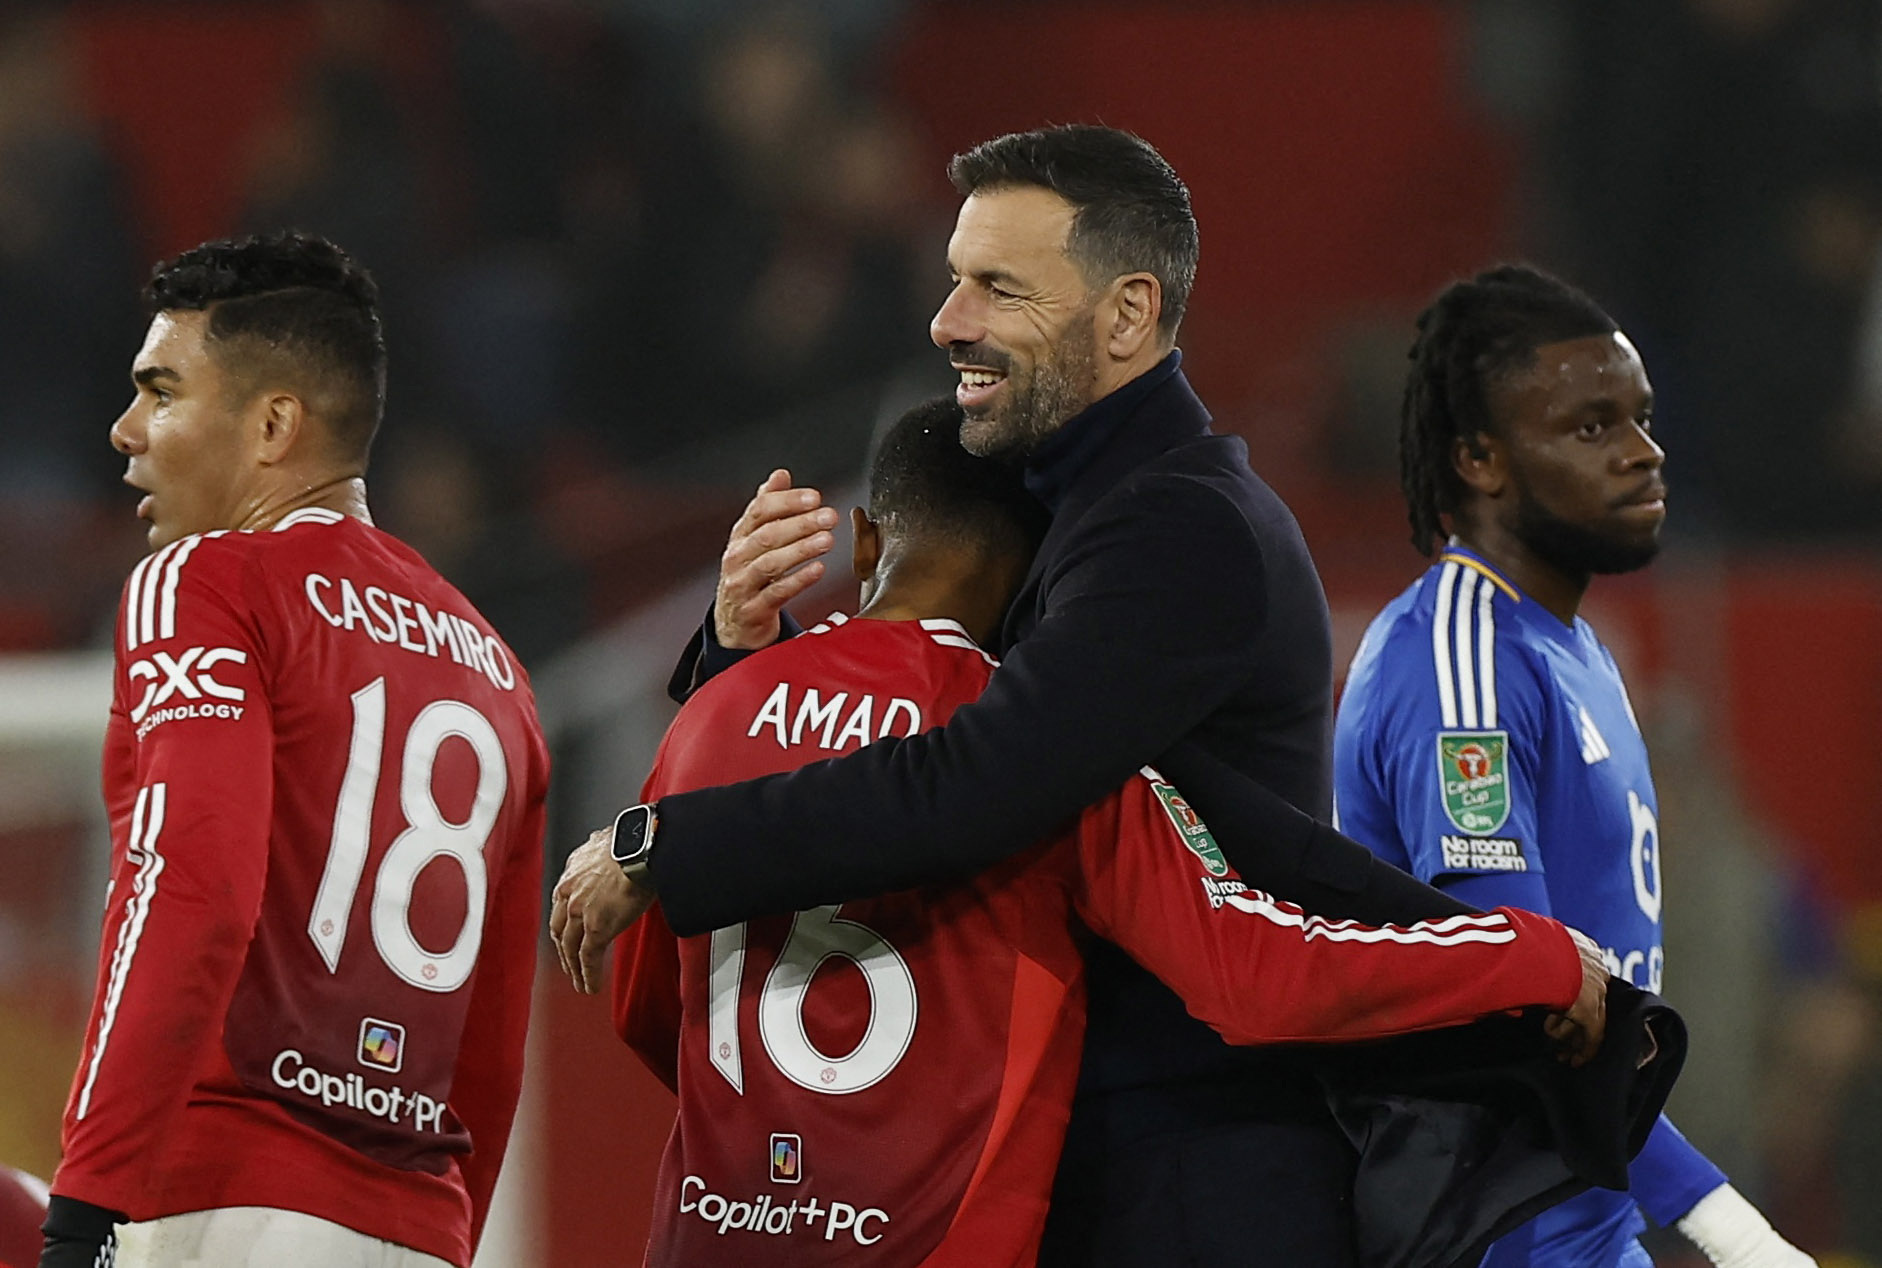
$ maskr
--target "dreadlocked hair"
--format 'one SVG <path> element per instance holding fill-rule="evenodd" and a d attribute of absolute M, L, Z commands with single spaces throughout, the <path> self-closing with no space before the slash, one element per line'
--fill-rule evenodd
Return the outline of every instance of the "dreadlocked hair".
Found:
<path fill-rule="evenodd" d="M 1420 314 L 1401 408 L 1399 453 L 1401 482 L 1408 508 L 1412 545 L 1427 557 L 1446 534 L 1443 518 L 1456 512 L 1465 489 L 1452 463 L 1456 443 L 1497 431 L 1489 408 L 1487 388 L 1496 378 L 1531 366 L 1537 348 L 1558 341 L 1615 333 L 1619 326 L 1591 298 L 1559 279 L 1527 264 L 1505 264 L 1449 286 Z"/>

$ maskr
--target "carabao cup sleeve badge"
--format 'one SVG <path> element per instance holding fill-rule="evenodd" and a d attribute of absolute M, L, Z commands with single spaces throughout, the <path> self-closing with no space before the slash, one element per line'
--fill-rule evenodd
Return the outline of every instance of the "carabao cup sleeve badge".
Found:
<path fill-rule="evenodd" d="M 1210 874 L 1217 877 L 1226 876 L 1230 869 L 1226 860 L 1206 825 L 1197 813 L 1180 794 L 1175 787 L 1158 779 L 1151 779 L 1151 785 L 1183 842 L 1201 861 Z"/>
<path fill-rule="evenodd" d="M 1437 767 L 1447 818 L 1462 832 L 1480 836 L 1496 832 L 1507 820 L 1511 810 L 1508 768 L 1508 737 L 1505 731 L 1445 731 L 1437 736 Z"/>

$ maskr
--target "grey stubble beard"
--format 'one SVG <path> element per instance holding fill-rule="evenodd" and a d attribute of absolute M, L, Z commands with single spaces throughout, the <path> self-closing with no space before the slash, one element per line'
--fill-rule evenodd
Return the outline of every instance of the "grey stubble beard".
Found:
<path fill-rule="evenodd" d="M 1097 349 L 1088 311 L 1075 318 L 1051 356 L 1038 364 L 1024 384 L 1008 379 L 1012 393 L 1005 409 L 996 409 L 978 417 L 968 415 L 961 426 L 962 447 L 978 457 L 1003 455 L 1022 458 L 1033 453 L 1045 439 L 1092 403 Z"/>

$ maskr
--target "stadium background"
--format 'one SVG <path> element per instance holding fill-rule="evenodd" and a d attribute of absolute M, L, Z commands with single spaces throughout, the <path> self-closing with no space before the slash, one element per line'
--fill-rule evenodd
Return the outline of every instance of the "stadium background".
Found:
<path fill-rule="evenodd" d="M 1666 838 L 1668 993 L 1696 1036 L 1674 1115 L 1797 1242 L 1833 1263 L 1882 1265 L 1882 512 L 1882 7 L 1869 0 L 1524 0 L 1137 4 L 904 0 L 568 0 L 9 3 L 0 19 L 0 1161 L 49 1175 L 91 980 L 104 861 L 95 779 L 113 603 L 142 538 L 105 439 L 142 326 L 133 291 L 150 261 L 209 237 L 287 224 L 328 233 L 375 269 L 385 287 L 394 376 L 372 483 L 375 513 L 467 590 L 532 667 L 558 755 L 552 863 L 634 794 L 669 708 L 660 689 L 674 651 L 704 609 L 725 526 L 772 465 L 847 491 L 875 423 L 949 383 L 925 323 L 945 289 L 946 156 L 984 137 L 1049 121 L 1107 121 L 1152 139 L 1190 183 L 1203 230 L 1203 269 L 1181 345 L 1198 390 L 1299 514 L 1327 581 L 1343 664 L 1370 614 L 1415 574 L 1393 472 L 1396 396 L 1413 313 L 1448 277 L 1518 254 L 1561 268 L 1606 302 L 1641 345 L 1657 388 L 1674 498 L 1667 552 L 1649 573 L 1598 583 L 1587 612 L 1623 661 L 1655 758 Z M 523 1131 L 484 1265 L 633 1263 L 668 1103 L 611 1041 L 601 1002 L 575 998 L 543 961 Z M 851 598 L 832 584 L 803 613 Z"/>

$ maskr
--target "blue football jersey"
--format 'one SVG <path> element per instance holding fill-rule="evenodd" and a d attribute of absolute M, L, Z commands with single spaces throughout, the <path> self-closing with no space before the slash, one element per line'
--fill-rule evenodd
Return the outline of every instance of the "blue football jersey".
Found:
<path fill-rule="evenodd" d="M 1451 545 L 1428 572 L 1384 609 L 1369 628 L 1352 664 L 1336 723 L 1336 812 L 1341 829 L 1399 867 L 1439 886 L 1462 878 L 1540 876 L 1550 913 L 1602 945 L 1612 974 L 1659 993 L 1663 968 L 1658 808 L 1644 743 L 1614 659 L 1583 619 L 1566 626 L 1473 553 Z M 1630 1195 L 1595 1189 L 1542 1215 L 1493 1249 L 1486 1263 L 1612 1268 L 1644 1225 Z"/>

